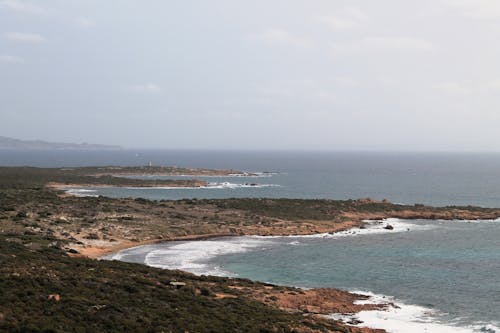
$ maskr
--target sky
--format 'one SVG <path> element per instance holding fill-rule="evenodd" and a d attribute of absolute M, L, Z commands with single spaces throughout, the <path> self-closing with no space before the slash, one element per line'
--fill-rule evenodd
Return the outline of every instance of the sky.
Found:
<path fill-rule="evenodd" d="M 50 0 L 38 1 L 0 0 L 0 136 L 63 142 L 82 142 L 112 144 L 135 148 L 270 150 L 311 150 L 500 151 L 500 0 L 363 0 L 271 0 L 154 1 Z"/>

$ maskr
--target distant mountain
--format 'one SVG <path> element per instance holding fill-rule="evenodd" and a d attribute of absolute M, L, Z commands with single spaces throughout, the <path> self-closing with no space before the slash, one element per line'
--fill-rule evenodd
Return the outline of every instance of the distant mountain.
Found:
<path fill-rule="evenodd" d="M 22 140 L 6 137 L 0 136 L 0 149 L 81 149 L 88 150 L 111 149 L 120 149 L 120 146 L 107 145 L 93 144 L 83 143 L 79 144 L 75 143 L 59 143 L 49 142 L 38 140 Z"/>

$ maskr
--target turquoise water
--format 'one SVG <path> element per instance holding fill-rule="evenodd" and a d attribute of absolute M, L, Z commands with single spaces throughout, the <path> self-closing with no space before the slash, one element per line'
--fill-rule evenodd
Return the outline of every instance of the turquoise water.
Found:
<path fill-rule="evenodd" d="M 336 238 L 301 238 L 294 242 L 289 238 L 273 240 L 274 244 L 265 249 L 219 256 L 212 260 L 212 264 L 243 277 L 280 284 L 308 287 L 334 287 L 349 290 L 366 290 L 381 294 L 390 295 L 408 304 L 415 304 L 439 311 L 442 320 L 464 326 L 481 323 L 498 325 L 500 321 L 500 222 L 486 222 L 476 223 L 416 221 L 412 223 L 426 226 L 430 229 L 406 232 Z"/>
<path fill-rule="evenodd" d="M 229 275 L 278 284 L 305 287 L 331 287 L 354 291 L 367 291 L 394 297 L 397 302 L 421 306 L 433 311 L 427 320 L 463 327 L 474 327 L 476 332 L 499 332 L 496 327 L 500 326 L 500 221 L 465 222 L 459 221 L 429 221 L 425 220 L 407 221 L 396 220 L 392 222 L 396 227 L 394 232 L 322 237 L 247 237 L 225 238 L 207 241 L 183 242 L 171 242 L 140 247 L 123 251 L 111 258 L 127 261 L 144 263 L 156 267 L 182 269 L 199 274 Z M 442 332 L 438 329 L 427 332 Z"/>
<path fill-rule="evenodd" d="M 123 251 L 114 259 L 144 263 L 158 267 L 183 269 L 200 274 L 231 274 L 262 281 L 305 287 L 332 287 L 350 290 L 362 290 L 393 296 L 396 300 L 436 310 L 431 319 L 466 327 L 473 325 L 478 332 L 500 332 L 491 325 L 500 326 L 500 222 L 466 223 L 462 222 L 410 221 L 410 232 L 395 232 L 347 237 L 319 238 L 241 238 L 194 242 L 181 242 L 160 244 Z M 221 152 L 121 150 L 104 152 L 48 151 L 0 151 L 0 165 L 67 166 L 106 165 L 146 165 L 150 160 L 155 165 L 173 165 L 189 167 L 230 168 L 253 172 L 262 171 L 277 172 L 270 177 L 249 178 L 211 177 L 206 179 L 213 185 L 202 189 L 165 189 L 89 188 L 79 194 L 118 197 L 140 197 L 156 199 L 251 197 L 325 198 L 339 199 L 358 198 L 388 199 L 396 203 L 421 203 L 438 206 L 447 205 L 472 205 L 500 207 L 500 154 L 398 153 L 352 153 L 330 152 L 319 153 L 279 152 Z M 260 186 L 244 186 L 255 182 Z"/>

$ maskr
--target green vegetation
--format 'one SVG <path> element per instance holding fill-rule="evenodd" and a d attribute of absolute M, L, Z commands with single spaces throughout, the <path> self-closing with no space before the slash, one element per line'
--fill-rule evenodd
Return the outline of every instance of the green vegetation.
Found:
<path fill-rule="evenodd" d="M 142 199 L 115 199 L 103 197 L 72 197 L 45 185 L 52 183 L 118 185 L 135 183 L 144 186 L 144 180 L 115 177 L 97 168 L 50 169 L 21 167 L 0 168 L 0 332 L 277 332 L 360 332 L 356 329 L 314 316 L 308 311 L 283 305 L 284 295 L 300 295 L 302 291 L 292 288 L 265 285 L 247 280 L 196 276 L 181 272 L 156 269 L 141 265 L 70 257 L 95 246 L 96 242 L 112 248 L 116 243 L 161 240 L 222 235 L 259 234 L 298 234 L 335 231 L 339 228 L 362 225 L 362 219 L 391 217 L 459 219 L 498 218 L 500 210 L 474 207 L 430 207 L 422 205 L 395 205 L 388 202 L 376 202 L 368 199 L 356 200 L 249 199 L 154 201 Z M 171 285 L 174 280 L 187 284 L 179 287 Z"/>
<path fill-rule="evenodd" d="M 91 186 L 109 185 L 110 186 L 197 186 L 204 185 L 204 182 L 196 180 L 169 180 L 137 179 L 114 176 L 109 171 L 119 169 L 113 168 L 44 168 L 22 167 L 0 167 L 0 188 L 4 189 L 37 188 L 51 182 L 61 184 L 79 184 Z M 129 172 L 138 172 L 141 170 L 150 170 L 147 168 L 123 168 Z"/>
<path fill-rule="evenodd" d="M 157 269 L 141 265 L 112 261 L 99 261 L 81 258 L 70 258 L 61 250 L 57 239 L 28 235 L 0 235 L 0 331 L 5 332 L 291 332 L 304 332 L 320 327 L 333 331 L 348 332 L 332 322 L 320 321 L 297 314 L 291 314 L 251 299 L 245 290 L 264 286 L 247 280 L 236 280 L 212 277 L 199 277 L 182 272 Z M 216 293 L 228 292 L 237 297 L 217 298 Z M 187 283 L 183 287 L 177 288 L 170 285 L 173 280 Z"/>
<path fill-rule="evenodd" d="M 143 182 L 142 180 L 105 176 L 95 176 L 98 168 L 82 168 L 60 169 L 19 167 L 21 168 L 0 168 L 0 219 L 3 230 L 19 232 L 27 230 L 68 240 L 72 244 L 80 245 L 88 240 L 120 240 L 139 241 L 161 239 L 173 239 L 189 236 L 201 236 L 255 234 L 268 235 L 332 232 L 344 227 L 350 227 L 363 224 L 362 219 L 387 217 L 461 219 L 494 218 L 500 216 L 500 210 L 475 207 L 430 207 L 422 205 L 397 205 L 387 202 L 375 202 L 369 199 L 351 200 L 251 199 L 196 200 L 192 199 L 173 201 L 166 200 L 154 201 L 143 199 L 115 199 L 103 197 L 77 197 L 65 196 L 64 192 L 46 188 L 46 184 L 51 182 L 62 183 L 98 182 L 105 183 L 132 181 Z"/>

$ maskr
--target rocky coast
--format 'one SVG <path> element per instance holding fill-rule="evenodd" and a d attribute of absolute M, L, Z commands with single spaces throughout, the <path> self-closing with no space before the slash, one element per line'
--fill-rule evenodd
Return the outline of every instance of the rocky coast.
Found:
<path fill-rule="evenodd" d="M 332 313 L 351 313 L 381 306 L 356 302 L 367 297 L 333 289 L 315 289 L 307 290 L 265 284 L 239 279 L 199 277 L 183 272 L 163 270 L 137 265 L 89 259 L 127 248 L 155 242 L 203 239 L 213 237 L 250 235 L 271 236 L 304 235 L 339 232 L 355 228 L 364 228 L 365 220 L 392 218 L 454 220 L 497 219 L 500 215 L 500 209 L 473 207 L 432 207 L 420 205 L 400 205 L 367 199 L 351 200 L 247 199 L 153 201 L 142 199 L 114 199 L 103 197 L 78 197 L 66 195 L 60 185 L 97 184 L 101 186 L 115 186 L 130 179 L 88 172 L 88 168 L 74 169 L 0 168 L 0 242 L 3 250 L 0 257 L 3 280 L 0 287 L 6 296 L 0 303 L 0 329 L 21 330 L 30 327 L 56 327 L 54 331 L 63 331 L 76 321 L 85 328 L 88 324 L 106 326 L 111 317 L 122 327 L 137 327 L 129 319 L 146 320 L 146 327 L 160 327 L 172 331 L 202 332 L 201 326 L 194 326 L 190 307 L 195 306 L 204 317 L 197 320 L 207 327 L 219 327 L 219 332 L 232 331 L 234 322 L 243 320 L 242 313 L 250 313 L 255 317 L 246 322 L 271 332 L 384 332 L 376 329 L 354 327 L 324 317 Z M 154 310 L 141 304 L 126 305 L 127 295 L 137 293 L 156 306 Z M 72 320 L 54 320 L 64 303 L 64 309 L 80 308 Z M 170 318 L 174 302 L 176 309 L 183 307 L 182 320 L 159 321 L 159 317 Z M 173 290 L 170 281 L 180 281 L 184 284 L 180 291 Z M 34 297 L 39 306 L 26 306 Z M 96 288 L 104 291 L 96 296 L 90 292 Z M 132 179 L 139 186 L 144 186 L 143 180 Z M 54 293 L 62 300 L 54 301 Z M 51 310 L 46 312 L 47 304 Z"/>

